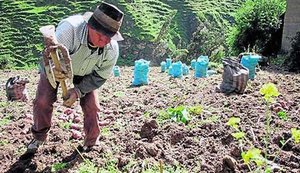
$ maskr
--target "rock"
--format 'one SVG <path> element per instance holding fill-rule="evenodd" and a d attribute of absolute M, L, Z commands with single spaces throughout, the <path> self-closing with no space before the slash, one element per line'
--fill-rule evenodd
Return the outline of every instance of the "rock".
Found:
<path fill-rule="evenodd" d="M 141 129 L 140 134 L 141 138 L 149 138 L 147 139 L 152 140 L 155 135 L 157 134 L 157 130 L 159 126 L 157 122 L 155 121 L 157 120 L 151 120 L 146 122 L 145 122 Z"/>
<path fill-rule="evenodd" d="M 230 171 L 237 172 L 236 169 L 237 171 L 237 161 L 235 159 L 228 155 L 226 155 L 223 159 L 223 167 L 227 167 L 226 166 L 232 170 Z"/>

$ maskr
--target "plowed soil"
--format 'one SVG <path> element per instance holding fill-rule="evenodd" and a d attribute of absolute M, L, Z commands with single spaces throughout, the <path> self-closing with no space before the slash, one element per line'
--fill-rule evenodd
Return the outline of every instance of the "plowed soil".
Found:
<path fill-rule="evenodd" d="M 91 151 L 78 153 L 76 149 L 83 141 L 82 137 L 74 140 L 69 125 L 77 116 L 78 127 L 83 136 L 83 119 L 81 109 L 77 102 L 73 109 L 63 108 L 61 97 L 55 102 L 51 129 L 46 143 L 40 147 L 36 155 L 26 155 L 26 145 L 31 141 L 32 137 L 30 130 L 32 123 L 32 105 L 38 80 L 38 71 L 1 71 L 0 118 L 0 172 L 13 172 L 18 173 L 27 172 L 51 172 L 51 168 L 59 163 L 66 163 L 65 167 L 58 172 L 78 172 L 82 169 L 83 157 L 93 163 L 96 168 L 94 172 L 118 172 L 159 172 L 159 164 L 167 172 L 217 172 L 250 172 L 249 168 L 244 162 L 240 153 L 250 148 L 246 143 L 242 145 L 230 135 L 235 131 L 225 123 L 233 116 L 241 118 L 239 128 L 245 132 L 247 137 L 255 147 L 261 149 L 263 155 L 266 155 L 274 172 L 300 172 L 300 145 L 291 140 L 283 148 L 280 141 L 288 139 L 291 135 L 291 128 L 300 128 L 300 74 L 292 74 L 273 67 L 257 71 L 256 78 L 249 82 L 244 94 L 237 94 L 225 95 L 216 91 L 222 80 L 222 74 L 213 75 L 206 78 L 197 79 L 193 78 L 193 71 L 182 79 L 172 78 L 165 73 L 161 73 L 159 67 L 151 67 L 149 74 L 149 84 L 137 87 L 132 87 L 133 67 L 121 67 L 121 77 L 111 77 L 99 90 L 99 100 L 101 107 L 101 134 L 99 146 L 94 147 Z M 286 113 L 287 119 L 282 119 L 277 115 L 276 110 L 271 110 L 271 119 L 270 127 L 271 131 L 269 145 L 265 147 L 267 106 L 259 91 L 263 84 L 273 82 L 278 88 L 280 95 L 272 105 L 281 107 Z M 29 102 L 7 102 L 4 86 L 7 79 L 16 75 L 29 78 L 30 82 L 27 86 L 29 95 Z M 204 110 L 199 114 L 190 114 L 191 120 L 187 125 L 168 119 L 162 119 L 162 112 L 180 105 L 188 106 L 201 106 Z M 255 164 L 250 163 L 251 170 L 255 170 Z"/>

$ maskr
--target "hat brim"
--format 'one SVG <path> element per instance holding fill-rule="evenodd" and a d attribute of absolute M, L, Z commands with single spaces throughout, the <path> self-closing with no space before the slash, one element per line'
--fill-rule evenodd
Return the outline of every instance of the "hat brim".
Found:
<path fill-rule="evenodd" d="M 124 39 L 119 31 L 117 31 L 116 34 L 111 37 L 111 39 L 116 41 L 120 41 L 124 40 Z M 83 14 L 83 18 L 86 23 L 88 23 L 89 20 L 93 14 L 93 12 L 86 12 Z M 96 32 L 100 32 L 102 31 L 98 31 Z"/>

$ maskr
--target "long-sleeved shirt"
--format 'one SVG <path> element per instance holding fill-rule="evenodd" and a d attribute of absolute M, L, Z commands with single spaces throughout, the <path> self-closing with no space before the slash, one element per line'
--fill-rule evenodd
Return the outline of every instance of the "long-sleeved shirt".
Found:
<path fill-rule="evenodd" d="M 74 84 L 76 90 L 80 91 L 79 96 L 80 97 L 93 90 L 98 88 L 108 79 L 112 72 L 113 67 L 116 63 L 117 59 L 119 55 L 119 49 L 117 41 L 113 40 L 103 48 L 103 52 L 99 55 L 100 50 L 94 51 L 91 50 L 88 45 L 88 35 L 87 24 L 81 15 L 75 15 L 62 20 L 58 25 L 56 29 L 56 35 L 58 42 L 64 45 L 69 51 L 72 62 L 73 72 L 74 76 L 84 76 L 79 84 Z"/>

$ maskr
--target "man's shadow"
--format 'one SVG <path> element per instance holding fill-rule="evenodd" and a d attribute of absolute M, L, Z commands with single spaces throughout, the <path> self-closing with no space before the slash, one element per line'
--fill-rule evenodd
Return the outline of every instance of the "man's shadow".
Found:
<path fill-rule="evenodd" d="M 31 160 L 34 158 L 35 154 L 35 152 L 30 152 L 26 151 L 23 155 L 21 155 L 17 161 L 9 167 L 11 168 L 4 173 L 14 173 L 37 172 L 37 164 Z M 83 160 L 78 152 L 78 150 L 74 149 L 74 151 L 69 155 L 62 159 L 62 163 L 66 163 L 66 167 L 59 171 L 57 172 L 64 172 L 69 171 L 67 170 L 71 168 L 77 163 L 81 163 Z M 41 171 L 38 172 L 45 173 L 51 172 L 51 166 L 48 166 Z"/>
<path fill-rule="evenodd" d="M 33 159 L 35 154 L 34 152 L 30 152 L 26 151 L 23 155 L 21 155 L 17 161 L 13 164 L 9 167 L 11 168 L 5 173 L 22 173 L 26 171 L 27 170 L 33 171 L 34 172 L 37 168 L 37 166 L 35 162 L 32 162 L 32 158 Z"/>

